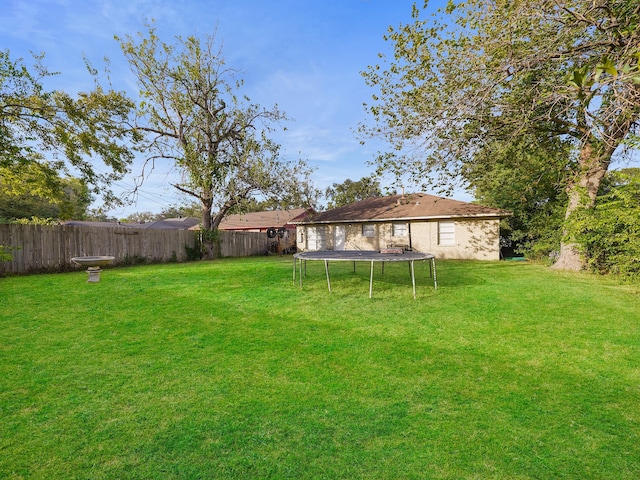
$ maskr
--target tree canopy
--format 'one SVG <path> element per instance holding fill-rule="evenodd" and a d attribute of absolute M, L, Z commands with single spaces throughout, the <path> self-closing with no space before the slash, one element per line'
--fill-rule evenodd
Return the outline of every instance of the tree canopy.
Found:
<path fill-rule="evenodd" d="M 364 177 L 359 180 L 355 181 L 348 179 L 341 183 L 335 183 L 324 192 L 328 202 L 327 208 L 334 208 L 352 203 L 371 197 L 383 196 L 379 181 L 372 177 Z"/>
<path fill-rule="evenodd" d="M 502 235 L 512 241 L 518 252 L 526 254 L 530 257 L 547 257 L 558 248 L 562 235 L 564 214 L 567 204 L 566 188 L 567 184 L 567 160 L 571 155 L 572 144 L 558 139 L 541 144 L 532 136 L 525 137 L 507 142 L 495 140 L 484 145 L 478 152 L 478 158 L 486 158 L 486 161 L 465 164 L 462 169 L 464 177 L 477 200 L 482 204 L 508 210 L 513 215 L 503 220 Z"/>
<path fill-rule="evenodd" d="M 209 36 L 202 40 L 196 37 L 177 37 L 174 45 L 161 42 L 152 26 L 146 34 L 118 39 L 138 83 L 141 100 L 138 109 L 137 128 L 147 135 L 147 167 L 154 168 L 157 161 L 168 161 L 181 172 L 182 181 L 174 184 L 175 188 L 198 200 L 202 208 L 202 225 L 204 230 L 215 230 L 223 218 L 235 206 L 256 195 L 267 199 L 284 197 L 293 198 L 308 190 L 310 170 L 303 161 L 291 162 L 283 160 L 280 155 L 280 146 L 272 138 L 273 131 L 287 118 L 276 106 L 267 109 L 253 103 L 245 96 L 238 95 L 243 82 L 237 79 L 236 72 L 227 66 L 214 37 Z"/>
<path fill-rule="evenodd" d="M 60 192 L 54 196 L 49 195 L 45 197 L 29 192 L 14 193 L 7 189 L 0 189 L 0 218 L 11 221 L 19 219 L 30 219 L 34 218 L 45 219 L 68 220 L 74 219 L 79 220 L 86 218 L 88 208 L 92 201 L 92 197 L 86 184 L 79 179 L 70 177 L 58 179 L 59 185 L 55 190 Z M 4 184 L 4 179 L 12 173 L 7 169 L 0 168 L 0 184 Z M 30 179 L 22 177 L 21 182 L 28 183 Z"/>
<path fill-rule="evenodd" d="M 491 168 L 508 157 L 486 155 L 488 146 L 512 144 L 526 150 L 524 139 L 534 140 L 538 152 L 543 149 L 553 152 L 556 137 L 572 146 L 562 159 L 554 158 L 554 167 L 565 176 L 567 199 L 565 217 L 569 218 L 579 208 L 592 206 L 614 155 L 624 155 L 629 146 L 637 145 L 637 130 L 640 117 L 640 5 L 636 0 L 474 0 L 452 2 L 427 20 L 421 19 L 421 8 L 413 7 L 413 23 L 390 28 L 386 39 L 394 45 L 394 59 L 369 67 L 363 74 L 367 83 L 375 89 L 373 101 L 367 108 L 374 121 L 373 125 L 362 125 L 361 132 L 366 136 L 382 136 L 392 147 L 378 158 L 378 169 L 393 171 L 426 188 L 449 183 L 454 178 L 466 180 L 465 174 Z M 564 240 L 557 266 L 576 270 L 584 264 L 574 245 Z"/>
<path fill-rule="evenodd" d="M 124 93 L 104 88 L 97 82 L 97 71 L 88 65 L 89 72 L 94 78 L 94 90 L 79 93 L 74 97 L 63 91 L 47 91 L 43 83 L 52 75 L 43 64 L 43 55 L 34 56 L 34 67 L 30 70 L 21 59 L 12 59 L 8 50 L 0 51 L 0 166 L 3 170 L 0 180 L 3 192 L 17 196 L 28 194 L 50 199 L 63 198 L 65 185 L 62 179 L 70 175 L 77 176 L 108 203 L 119 203 L 110 188 L 112 182 L 123 177 L 133 159 L 134 153 L 131 147 L 139 138 L 127 122 L 134 104 Z"/>

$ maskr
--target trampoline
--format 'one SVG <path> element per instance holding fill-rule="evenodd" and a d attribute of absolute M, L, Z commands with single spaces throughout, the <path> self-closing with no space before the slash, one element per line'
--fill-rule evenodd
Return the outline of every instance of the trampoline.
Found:
<path fill-rule="evenodd" d="M 406 262 L 409 264 L 413 290 L 413 297 L 416 297 L 415 277 L 414 262 L 430 260 L 430 272 L 434 282 L 434 288 L 437 289 L 437 283 L 435 262 L 435 258 L 434 254 L 409 251 L 400 254 L 392 253 L 382 253 L 378 251 L 365 251 L 344 250 L 340 251 L 322 251 L 302 252 L 294 254 L 293 259 L 293 281 L 295 284 L 296 278 L 296 272 L 299 260 L 299 277 L 300 287 L 302 287 L 303 267 L 306 276 L 306 261 L 324 261 L 328 290 L 331 291 L 331 284 L 329 270 L 329 261 L 347 261 L 354 262 L 354 272 L 355 270 L 355 262 L 370 262 L 370 275 L 369 298 L 372 298 L 372 293 L 374 266 L 375 262 L 382 262 L 382 271 L 384 274 L 384 263 L 389 262 Z"/>

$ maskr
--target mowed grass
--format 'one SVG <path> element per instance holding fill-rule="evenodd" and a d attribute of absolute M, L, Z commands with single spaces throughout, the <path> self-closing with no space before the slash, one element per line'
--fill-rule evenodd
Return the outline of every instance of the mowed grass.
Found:
<path fill-rule="evenodd" d="M 354 274 L 351 264 L 332 264 L 332 292 L 328 293 L 323 263 L 309 263 L 302 290 L 292 282 L 292 257 L 267 257 L 106 269 L 99 284 L 87 284 L 85 272 L 0 278 L 0 479 L 286 478 L 291 479 L 640 479 L 640 293 L 638 287 L 621 286 L 600 277 L 555 272 L 540 265 L 513 262 L 438 262 L 439 289 L 434 291 L 426 264 L 417 264 L 417 300 L 413 300 L 407 265 L 391 264 L 375 274 L 372 299 L 368 298 L 369 270 L 363 263 Z"/>

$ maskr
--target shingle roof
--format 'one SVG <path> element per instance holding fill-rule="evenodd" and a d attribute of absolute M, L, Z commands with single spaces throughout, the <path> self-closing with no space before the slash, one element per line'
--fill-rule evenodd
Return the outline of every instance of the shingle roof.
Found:
<path fill-rule="evenodd" d="M 297 209 L 266 211 L 241 214 L 235 214 L 225 217 L 219 225 L 219 229 L 226 230 L 267 229 L 271 227 L 283 227 L 290 224 L 294 221 L 302 220 L 306 219 L 309 213 L 307 209 L 301 208 Z"/>
<path fill-rule="evenodd" d="M 60 223 L 63 225 L 101 227 L 120 227 L 144 229 L 170 229 L 185 230 L 200 223 L 200 219 L 193 217 L 184 217 L 180 218 L 174 218 L 162 219 L 150 222 L 142 223 L 109 222 L 79 221 L 66 221 Z"/>
<path fill-rule="evenodd" d="M 77 220 L 61 221 L 60 223 L 61 225 L 90 227 L 116 227 L 139 228 L 143 227 L 139 224 L 135 223 L 109 222 L 87 221 Z"/>
<path fill-rule="evenodd" d="M 161 219 L 151 222 L 139 225 L 140 228 L 155 229 L 166 229 L 183 230 L 187 230 L 196 225 L 200 224 L 201 220 L 195 217 L 182 217 L 178 218 L 173 218 Z"/>
<path fill-rule="evenodd" d="M 512 214 L 504 210 L 421 193 L 414 194 L 397 195 L 382 197 L 374 197 L 323 212 L 315 215 L 308 221 L 298 223 L 328 223 L 377 221 L 444 218 L 461 217 L 506 217 Z"/>

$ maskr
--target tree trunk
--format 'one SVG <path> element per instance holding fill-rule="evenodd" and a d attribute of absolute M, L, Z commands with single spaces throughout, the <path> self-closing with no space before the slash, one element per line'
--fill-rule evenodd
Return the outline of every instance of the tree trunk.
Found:
<path fill-rule="evenodd" d="M 567 186 L 568 202 L 565 217 L 565 223 L 578 208 L 589 208 L 594 206 L 601 182 L 607 171 L 613 151 L 608 151 L 600 156 L 595 155 L 591 143 L 584 143 L 580 153 L 580 172 L 574 180 Z M 559 256 L 552 268 L 560 270 L 578 271 L 584 268 L 585 262 L 580 253 L 577 244 L 565 241 L 567 233 L 565 229 L 561 243 Z"/>
<path fill-rule="evenodd" d="M 212 202 L 203 200 L 201 198 L 202 225 L 201 229 L 202 239 L 202 243 L 204 250 L 204 257 L 207 259 L 215 259 L 215 246 L 210 233 L 212 229 L 211 213 L 212 207 Z"/>

